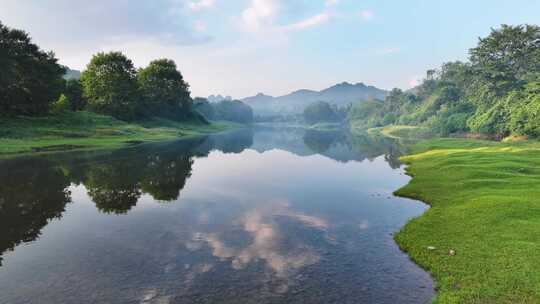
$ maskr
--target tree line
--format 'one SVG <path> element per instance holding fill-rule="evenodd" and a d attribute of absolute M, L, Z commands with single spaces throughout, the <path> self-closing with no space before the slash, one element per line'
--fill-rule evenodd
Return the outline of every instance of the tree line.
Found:
<path fill-rule="evenodd" d="M 125 120 L 132 120 L 152 116 L 159 116 L 177 120 L 185 119 L 196 114 L 192 109 L 189 85 L 184 79 L 173 60 L 167 59 L 153 60 L 146 68 L 136 69 L 132 61 L 120 52 L 99 53 L 94 55 L 79 79 L 65 80 L 66 67 L 60 65 L 54 53 L 41 50 L 24 31 L 10 28 L 0 23 L 0 116 L 37 116 L 68 111 L 87 110 Z"/>
<path fill-rule="evenodd" d="M 533 137 L 540 137 L 540 27 L 533 25 L 503 25 L 497 29 L 493 29 L 487 37 L 479 39 L 478 45 L 469 51 L 469 60 L 465 62 L 456 61 L 443 64 L 441 68 L 429 71 L 420 86 L 408 91 L 393 89 L 384 101 L 369 101 L 356 104 L 349 112 L 349 120 L 359 122 L 366 127 L 374 127 L 395 124 L 426 126 L 443 135 L 472 132 L 493 135 L 500 138 L 512 135 L 521 135 Z"/>

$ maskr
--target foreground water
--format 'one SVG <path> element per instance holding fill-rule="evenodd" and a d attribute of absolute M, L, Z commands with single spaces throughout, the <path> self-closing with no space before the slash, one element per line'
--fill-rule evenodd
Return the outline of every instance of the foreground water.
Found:
<path fill-rule="evenodd" d="M 433 297 L 433 287 L 430 277 L 411 262 L 395 245 L 392 235 L 411 218 L 421 214 L 427 207 L 419 202 L 393 197 L 392 192 L 409 182 L 398 162 L 399 146 L 386 140 L 351 136 L 337 132 L 317 132 L 294 128 L 259 127 L 254 129 L 170 143 L 147 145 L 111 152 L 93 152 L 22 158 L 0 161 L 0 303 L 427 303 Z"/>

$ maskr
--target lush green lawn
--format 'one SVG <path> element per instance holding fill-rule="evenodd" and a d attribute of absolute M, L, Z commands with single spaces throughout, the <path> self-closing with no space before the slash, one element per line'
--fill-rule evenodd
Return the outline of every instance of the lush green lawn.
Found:
<path fill-rule="evenodd" d="M 0 118 L 0 155 L 4 154 L 74 149 L 103 148 L 114 148 L 132 143 L 164 140 L 215 132 L 239 126 L 228 122 L 215 122 L 209 125 L 196 122 L 179 122 L 163 119 L 153 119 L 135 123 L 127 123 L 110 117 L 87 112 L 77 112 L 55 116 L 34 118 L 24 117 L 12 119 Z"/>
<path fill-rule="evenodd" d="M 423 200 L 433 207 L 423 215 L 407 224 L 396 237 L 398 244 L 419 264 L 432 273 L 438 284 L 438 296 L 435 303 L 540 303 L 540 142 L 500 143 L 459 139 L 437 139 L 422 142 L 414 146 L 412 155 L 402 158 L 409 165 L 408 172 L 414 177 L 409 185 L 397 191 L 398 195 Z M 455 255 L 448 254 L 455 249 Z M 429 250 L 430 245 L 436 249 Z"/>

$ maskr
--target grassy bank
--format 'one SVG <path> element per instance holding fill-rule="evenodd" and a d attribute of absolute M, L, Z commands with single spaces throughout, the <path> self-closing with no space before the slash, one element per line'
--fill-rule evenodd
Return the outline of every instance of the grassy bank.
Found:
<path fill-rule="evenodd" d="M 134 123 L 129 123 L 109 117 L 88 112 L 73 112 L 60 115 L 47 117 L 36 117 L 4 118 L 0 119 L 0 155 L 19 153 L 38 152 L 60 150 L 107 148 L 115 148 L 134 143 L 166 140 L 221 131 L 239 126 L 229 122 L 214 122 L 208 125 L 193 121 L 179 122 L 156 118 Z"/>
<path fill-rule="evenodd" d="M 430 138 L 434 136 L 428 128 L 415 126 L 391 125 L 385 127 L 368 129 L 368 133 L 373 134 L 380 134 L 390 138 L 397 139 L 415 139 Z"/>
<path fill-rule="evenodd" d="M 433 206 L 424 215 L 408 223 L 396 237 L 398 244 L 420 265 L 433 274 L 438 284 L 438 296 L 435 303 L 540 303 L 540 143 L 534 142 L 499 143 L 485 141 L 458 139 L 436 139 L 421 142 L 413 147 L 413 154 L 402 159 L 409 164 L 408 173 L 414 177 L 409 185 L 397 191 L 398 195 L 424 201 Z"/>

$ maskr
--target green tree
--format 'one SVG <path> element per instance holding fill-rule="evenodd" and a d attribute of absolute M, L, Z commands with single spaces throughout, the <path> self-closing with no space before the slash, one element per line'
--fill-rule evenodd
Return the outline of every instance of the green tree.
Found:
<path fill-rule="evenodd" d="M 336 112 L 336 109 L 328 103 L 323 101 L 319 101 L 311 104 L 307 106 L 304 110 L 303 115 L 305 121 L 310 124 L 314 124 L 320 122 L 334 122 L 339 120 L 339 116 Z"/>
<path fill-rule="evenodd" d="M 99 53 L 93 56 L 85 71 L 81 74 L 81 81 L 83 89 L 84 97 L 87 101 L 90 109 L 96 112 L 113 116 L 120 119 L 130 120 L 135 118 L 135 113 L 138 103 L 136 74 L 137 73 L 132 61 L 120 52 L 111 52 L 109 53 Z"/>
<path fill-rule="evenodd" d="M 207 99 L 198 97 L 193 99 L 193 108 L 201 114 L 207 119 L 210 120 L 214 120 L 216 116 L 216 114 L 214 108 L 210 102 Z"/>
<path fill-rule="evenodd" d="M 23 31 L 9 28 L 0 23 L 0 115 L 33 115 L 46 114 L 51 103 L 57 100 L 63 88 L 63 76 L 65 72 L 64 67 L 60 66 L 52 52 L 44 52 L 37 45 L 33 44 L 28 34 Z"/>
<path fill-rule="evenodd" d="M 152 115 L 165 116 L 172 118 L 178 118 L 176 116 L 182 116 L 180 118 L 185 118 L 191 109 L 191 101 L 189 88 L 189 84 L 185 82 L 182 75 L 178 70 L 174 61 L 167 59 L 160 59 L 151 62 L 146 68 L 139 70 L 137 77 L 138 82 L 143 99 L 143 111 L 151 113 Z"/>
<path fill-rule="evenodd" d="M 540 72 L 540 27 L 533 25 L 521 25 L 515 26 L 503 25 L 500 29 L 493 29 L 490 35 L 485 38 L 481 38 L 477 47 L 470 50 L 471 55 L 470 59 L 476 73 L 483 79 L 486 84 L 500 96 L 510 91 L 523 85 L 528 75 Z"/>
<path fill-rule="evenodd" d="M 214 105 L 216 116 L 217 119 L 231 121 L 241 123 L 249 123 L 253 122 L 253 111 L 251 107 L 238 100 L 223 100 Z"/>
<path fill-rule="evenodd" d="M 83 89 L 80 80 L 76 79 L 70 79 L 66 81 L 64 94 L 69 101 L 70 105 L 70 109 L 73 111 L 79 111 L 84 109 L 86 105 L 86 102 L 83 96 Z"/>

